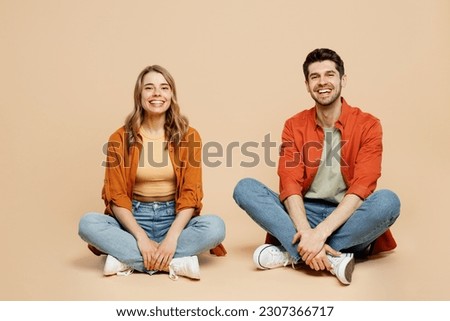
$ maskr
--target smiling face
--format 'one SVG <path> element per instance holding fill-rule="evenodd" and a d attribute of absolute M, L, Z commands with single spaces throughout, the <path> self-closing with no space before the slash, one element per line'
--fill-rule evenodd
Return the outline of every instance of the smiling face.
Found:
<path fill-rule="evenodd" d="M 318 106 L 329 106 L 339 100 L 341 95 L 341 89 L 346 85 L 346 76 L 344 75 L 341 77 L 334 62 L 330 60 L 325 60 L 323 61 L 315 62 L 309 65 L 308 70 L 309 71 L 307 80 L 305 82 L 308 91 Z"/>
<path fill-rule="evenodd" d="M 162 74 L 154 71 L 150 71 L 143 77 L 142 81 L 141 100 L 141 104 L 143 108 L 149 116 L 153 116 L 165 114 L 165 113 L 170 107 L 172 99 L 172 89 Z"/>

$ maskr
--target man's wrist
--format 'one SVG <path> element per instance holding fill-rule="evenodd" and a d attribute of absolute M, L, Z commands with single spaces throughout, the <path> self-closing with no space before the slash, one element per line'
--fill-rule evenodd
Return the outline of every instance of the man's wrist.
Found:
<path fill-rule="evenodd" d="M 315 229 L 321 236 L 325 241 L 332 233 L 332 230 L 326 225 L 325 221 L 324 221 L 317 225 Z"/>

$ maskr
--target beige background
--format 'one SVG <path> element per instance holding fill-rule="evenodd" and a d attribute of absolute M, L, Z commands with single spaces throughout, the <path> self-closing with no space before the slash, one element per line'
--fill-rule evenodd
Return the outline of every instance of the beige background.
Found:
<path fill-rule="evenodd" d="M 1 232 L 0 299 L 5 300 L 450 300 L 448 209 L 449 149 L 450 2 L 446 0 L 316 1 L 197 0 L 183 1 L 62 1 L 0 0 L 0 58 L 1 192 Z M 232 151 L 232 166 L 227 168 L 224 157 L 220 167 L 204 169 L 205 211 L 220 214 L 227 223 L 227 257 L 200 256 L 202 280 L 195 282 L 184 279 L 172 283 L 165 274 L 151 277 L 141 274 L 125 277 L 102 278 L 103 258 L 92 256 L 77 235 L 77 223 L 83 212 L 104 210 L 100 195 L 103 177 L 103 145 L 111 132 L 120 126 L 132 107 L 132 91 L 137 74 L 148 64 L 162 64 L 173 74 L 177 83 L 182 110 L 202 135 L 204 142 L 217 141 L 225 147 L 232 142 L 262 141 L 267 133 L 278 143 L 283 122 L 289 116 L 313 104 L 304 87 L 301 65 L 307 53 L 318 47 L 334 48 L 345 60 L 349 83 L 343 93 L 348 102 L 374 114 L 383 121 L 385 147 L 383 174 L 378 186 L 394 189 L 402 199 L 402 214 L 393 229 L 399 245 L 394 253 L 357 265 L 352 286 L 342 287 L 332 275 L 284 269 L 261 272 L 254 269 L 251 258 L 254 248 L 262 242 L 264 234 L 235 204 L 231 196 L 234 185 L 241 177 L 252 176 L 277 189 L 276 169 L 263 163 L 254 168 L 241 168 L 239 150 Z"/>

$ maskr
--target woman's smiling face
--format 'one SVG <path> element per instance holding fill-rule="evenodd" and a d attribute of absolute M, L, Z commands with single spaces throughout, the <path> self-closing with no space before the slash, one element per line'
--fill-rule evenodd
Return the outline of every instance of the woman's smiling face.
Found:
<path fill-rule="evenodd" d="M 166 112 L 170 108 L 172 97 L 172 90 L 170 86 L 162 74 L 154 71 L 152 71 L 143 76 L 141 95 L 141 103 L 143 108 L 149 116 L 154 115 L 160 115 Z"/>

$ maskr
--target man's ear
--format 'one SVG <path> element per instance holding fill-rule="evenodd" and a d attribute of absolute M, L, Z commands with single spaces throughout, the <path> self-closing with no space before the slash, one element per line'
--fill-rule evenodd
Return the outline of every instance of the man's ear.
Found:
<path fill-rule="evenodd" d="M 347 76 L 348 75 L 344 74 L 341 79 L 341 87 L 345 87 L 347 82 Z"/>
<path fill-rule="evenodd" d="M 305 84 L 307 92 L 310 93 L 311 93 L 309 87 L 309 85 L 308 80 L 305 80 Z"/>

